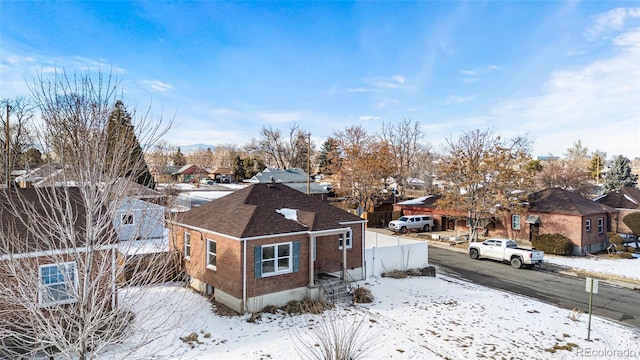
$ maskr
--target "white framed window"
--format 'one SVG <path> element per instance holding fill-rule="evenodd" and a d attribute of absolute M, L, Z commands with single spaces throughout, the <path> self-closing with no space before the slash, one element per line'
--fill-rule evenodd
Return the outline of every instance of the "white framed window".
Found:
<path fill-rule="evenodd" d="M 216 264 L 217 259 L 217 245 L 216 241 L 211 239 L 207 239 L 207 248 L 206 263 L 207 268 L 214 270 L 218 269 Z"/>
<path fill-rule="evenodd" d="M 586 221 L 585 219 L 585 231 L 590 232 L 591 230 L 591 220 L 587 219 Z"/>
<path fill-rule="evenodd" d="M 604 218 L 600 217 L 599 219 L 598 217 L 598 233 L 601 234 L 604 232 Z"/>
<path fill-rule="evenodd" d="M 353 230 L 349 229 L 346 234 L 346 248 L 348 249 L 352 248 L 352 231 Z M 343 246 L 344 234 L 340 234 L 339 237 L 339 249 L 342 250 Z"/>
<path fill-rule="evenodd" d="M 518 230 L 521 229 L 521 219 L 520 215 L 512 215 L 512 229 Z"/>
<path fill-rule="evenodd" d="M 133 214 L 122 214 L 121 217 L 121 225 L 134 225 L 134 218 Z"/>
<path fill-rule="evenodd" d="M 292 261 L 291 257 L 292 251 L 292 242 L 282 243 L 270 245 L 262 245 L 262 267 L 261 271 L 262 277 L 287 273 L 292 272 Z"/>
<path fill-rule="evenodd" d="M 39 293 L 39 301 L 42 306 L 73 303 L 77 301 L 76 292 L 78 283 L 76 262 L 63 263 L 43 265 L 39 266 L 39 278 L 41 287 Z"/>
<path fill-rule="evenodd" d="M 185 259 L 190 259 L 191 251 L 190 253 L 191 248 L 190 243 L 190 234 L 189 232 L 185 232 L 184 235 L 184 255 Z"/>

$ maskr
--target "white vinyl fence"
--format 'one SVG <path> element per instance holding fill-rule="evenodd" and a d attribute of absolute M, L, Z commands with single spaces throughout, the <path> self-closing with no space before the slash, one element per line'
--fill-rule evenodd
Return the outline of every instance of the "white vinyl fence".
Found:
<path fill-rule="evenodd" d="M 367 277 L 376 277 L 387 271 L 396 270 L 404 270 L 416 268 L 425 268 L 428 264 L 428 245 L 426 241 L 411 240 L 404 237 L 386 235 L 373 231 L 367 230 L 365 234 L 365 264 Z"/>

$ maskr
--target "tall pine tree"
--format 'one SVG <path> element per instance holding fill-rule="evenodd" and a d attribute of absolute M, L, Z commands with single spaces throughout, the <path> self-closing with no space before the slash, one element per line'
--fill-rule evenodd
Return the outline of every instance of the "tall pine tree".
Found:
<path fill-rule="evenodd" d="M 131 116 L 127 111 L 122 101 L 117 100 L 114 107 L 109 116 L 109 121 L 107 127 L 108 141 L 106 162 L 119 162 L 119 167 L 118 176 L 123 177 L 150 188 L 155 188 L 155 182 L 146 163 L 141 146 L 135 134 Z M 122 159 L 116 158 L 115 154 L 121 154 L 124 152 L 115 151 L 115 149 L 123 146 L 132 149 L 125 154 L 129 158 Z"/>
<path fill-rule="evenodd" d="M 637 185 L 638 175 L 632 173 L 629 159 L 621 155 L 615 157 L 611 168 L 607 174 L 601 192 L 606 193 L 619 190 L 625 187 L 634 187 Z"/>

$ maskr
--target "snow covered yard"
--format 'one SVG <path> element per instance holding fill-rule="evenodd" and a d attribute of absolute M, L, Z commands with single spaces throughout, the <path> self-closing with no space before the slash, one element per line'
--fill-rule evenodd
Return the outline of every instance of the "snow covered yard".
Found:
<path fill-rule="evenodd" d="M 161 323 L 165 331 L 150 338 L 147 344 L 129 358 L 214 359 L 294 359 L 302 357 L 295 351 L 294 340 L 303 339 L 314 345 L 311 329 L 326 319 L 342 318 L 351 323 L 361 321 L 361 339 L 375 339 L 375 344 L 365 359 L 449 359 L 469 358 L 560 359 L 584 356 L 592 358 L 614 358 L 619 354 L 640 357 L 640 329 L 624 326 L 596 317 L 592 318 L 591 342 L 586 341 L 588 314 L 577 315 L 569 311 L 516 295 L 489 289 L 443 275 L 433 278 L 423 277 L 400 279 L 374 278 L 360 284 L 371 289 L 375 298 L 373 303 L 327 311 L 322 315 L 263 314 L 257 322 L 248 322 L 249 315 L 237 316 L 222 316 L 214 313 L 211 305 L 205 298 L 186 288 L 166 287 L 145 295 L 147 299 L 136 304 L 136 312 L 142 315 L 146 312 L 153 314 L 153 319 L 141 326 L 145 330 Z M 119 356 L 127 344 L 123 345 L 104 357 Z"/>
<path fill-rule="evenodd" d="M 568 257 L 549 255 L 545 254 L 544 262 L 568 268 L 574 270 L 590 272 L 591 273 L 630 279 L 640 280 L 640 259 L 611 259 L 600 257 Z"/>

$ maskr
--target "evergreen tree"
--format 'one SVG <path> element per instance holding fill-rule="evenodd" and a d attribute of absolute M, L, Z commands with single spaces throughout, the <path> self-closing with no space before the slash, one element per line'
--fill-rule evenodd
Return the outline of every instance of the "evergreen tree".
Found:
<path fill-rule="evenodd" d="M 41 152 L 35 148 L 30 148 L 20 155 L 21 159 L 21 163 L 23 163 L 27 169 L 34 169 L 40 166 L 44 163 Z"/>
<path fill-rule="evenodd" d="M 183 166 L 187 164 L 186 159 L 184 155 L 181 151 L 180 147 L 178 147 L 176 151 L 172 156 L 172 161 L 174 166 L 182 167 Z"/>
<path fill-rule="evenodd" d="M 236 179 L 237 182 L 240 182 L 245 179 L 245 177 L 246 173 L 244 165 L 244 161 L 240 156 L 236 155 L 234 159 L 234 175 Z"/>
<path fill-rule="evenodd" d="M 320 150 L 318 157 L 318 164 L 320 173 L 329 175 L 333 174 L 336 166 L 339 159 L 339 153 L 338 142 L 336 139 L 329 137 L 323 144 Z"/>
<path fill-rule="evenodd" d="M 120 162 L 119 167 L 119 177 L 124 177 L 130 179 L 135 182 L 150 188 L 155 188 L 155 183 L 144 158 L 144 154 L 140 144 L 135 134 L 131 116 L 127 111 L 122 101 L 117 100 L 113 109 L 110 114 L 107 129 L 107 155 L 106 160 L 109 166 L 111 162 Z M 113 154 L 115 148 L 123 146 L 123 144 L 131 148 L 128 159 L 114 159 Z"/>
<path fill-rule="evenodd" d="M 614 158 L 613 164 L 609 172 L 606 174 L 604 183 L 601 192 L 606 193 L 619 190 L 625 187 L 634 187 L 637 185 L 638 175 L 632 173 L 629 159 L 621 155 Z"/>

